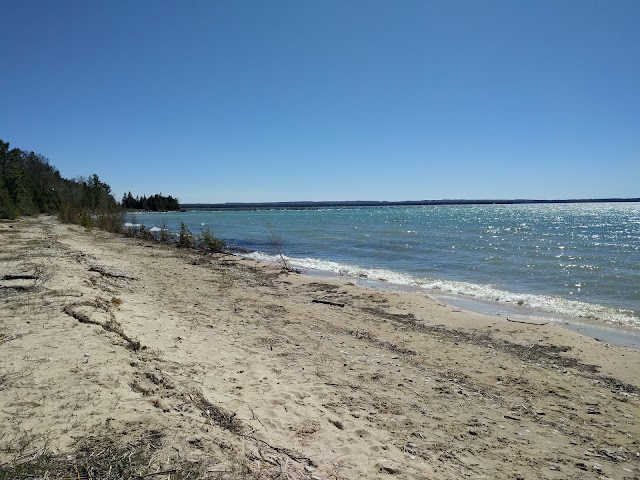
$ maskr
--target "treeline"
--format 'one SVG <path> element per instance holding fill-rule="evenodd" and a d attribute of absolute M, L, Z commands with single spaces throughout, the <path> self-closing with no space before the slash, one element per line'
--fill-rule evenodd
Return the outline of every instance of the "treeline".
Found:
<path fill-rule="evenodd" d="M 130 192 L 124 195 L 121 202 L 124 209 L 130 210 L 161 211 L 178 211 L 181 209 L 178 199 L 171 196 L 164 196 L 161 194 L 156 194 L 149 197 L 144 196 L 140 197 L 133 197 L 132 193 Z"/>
<path fill-rule="evenodd" d="M 63 222 L 87 224 L 94 220 L 92 213 L 112 214 L 118 212 L 120 208 L 113 196 L 109 185 L 103 182 L 95 174 L 86 179 L 82 178 L 71 180 L 62 177 L 57 169 L 50 165 L 48 159 L 39 154 L 10 147 L 10 143 L 0 140 L 0 218 L 13 219 L 21 215 L 31 215 L 43 213 L 57 214 Z"/>
<path fill-rule="evenodd" d="M 108 184 L 102 181 L 94 174 L 87 178 L 65 179 L 42 155 L 10 147 L 10 143 L 0 140 L 0 219 L 14 219 L 22 215 L 56 214 L 62 222 L 79 224 L 89 229 L 94 227 L 139 238 L 169 243 L 175 243 L 180 247 L 198 249 L 204 253 L 222 252 L 227 247 L 223 241 L 215 237 L 207 230 L 202 231 L 198 237 L 194 237 L 185 225 L 181 224 L 181 229 L 176 241 L 175 236 L 164 227 L 158 232 L 147 230 L 143 225 L 130 227 L 125 227 L 125 209 L 132 209 L 156 211 L 180 210 L 180 206 L 176 198 L 159 194 L 134 198 L 130 192 L 123 197 L 121 204 L 116 201 Z"/>

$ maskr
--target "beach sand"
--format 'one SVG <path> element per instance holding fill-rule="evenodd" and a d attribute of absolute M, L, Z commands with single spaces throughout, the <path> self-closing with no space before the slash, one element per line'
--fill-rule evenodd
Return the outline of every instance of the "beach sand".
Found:
<path fill-rule="evenodd" d="M 0 462 L 6 471 L 48 453 L 71 464 L 78 463 L 79 443 L 89 438 L 107 444 L 131 446 L 151 437 L 148 472 L 166 472 L 149 478 L 177 478 L 179 467 L 194 462 L 204 478 L 366 478 L 431 479 L 472 478 L 501 479 L 640 478 L 640 351 L 603 343 L 553 324 L 531 325 L 465 311 L 415 293 L 390 292 L 359 287 L 343 279 L 330 280 L 280 272 L 275 266 L 228 255 L 203 256 L 171 247 L 60 224 L 50 216 L 0 223 Z"/>

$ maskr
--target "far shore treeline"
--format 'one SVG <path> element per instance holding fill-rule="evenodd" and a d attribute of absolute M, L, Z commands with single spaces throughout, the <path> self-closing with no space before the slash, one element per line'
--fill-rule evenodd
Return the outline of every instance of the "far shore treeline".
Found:
<path fill-rule="evenodd" d="M 162 193 L 153 195 L 149 197 L 144 196 L 140 197 L 137 196 L 134 198 L 131 192 L 129 192 L 123 196 L 121 203 L 123 208 L 129 210 L 141 210 L 158 212 L 167 211 L 176 211 L 180 210 L 180 205 L 177 198 L 170 196 L 163 196 Z"/>
<path fill-rule="evenodd" d="M 159 194 L 134 198 L 130 192 L 123 197 L 122 204 L 116 201 L 109 185 L 94 174 L 87 178 L 65 179 L 49 162 L 47 158 L 35 152 L 11 148 L 9 143 L 0 140 L 0 218 L 13 219 L 23 215 L 33 215 L 45 213 L 58 215 L 62 222 L 79 224 L 89 227 L 95 226 L 108 229 L 122 223 L 122 216 L 127 209 L 158 211 L 179 210 L 180 206 L 176 198 Z"/>

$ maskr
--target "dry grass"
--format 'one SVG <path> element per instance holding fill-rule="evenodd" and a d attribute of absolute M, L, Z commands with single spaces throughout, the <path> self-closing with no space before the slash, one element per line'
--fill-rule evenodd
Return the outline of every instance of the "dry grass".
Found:
<path fill-rule="evenodd" d="M 121 298 L 114 296 L 111 299 L 111 303 L 116 306 L 120 306 L 123 302 L 123 301 Z"/>
<path fill-rule="evenodd" d="M 162 433 L 151 430 L 132 442 L 119 442 L 111 436 L 87 436 L 76 441 L 70 453 L 54 454 L 46 447 L 33 451 L 24 448 L 12 462 L 0 465 L 0 480 L 37 479 L 74 479 L 78 480 L 99 479 L 110 480 L 150 478 L 170 478 L 174 480 L 205 478 L 201 466 L 192 462 L 178 461 L 171 464 L 163 463 L 161 467 L 155 456 L 162 444 Z"/>
<path fill-rule="evenodd" d="M 25 432 L 14 443 L 15 457 L 10 461 L 0 465 L 0 480 L 134 480 L 160 478 L 170 480 L 249 480 L 264 480 L 268 479 L 301 480 L 309 478 L 309 473 L 287 455 L 270 455 L 265 452 L 231 446 L 225 443 L 225 457 L 222 463 L 218 463 L 220 459 L 211 458 L 213 463 L 193 462 L 180 457 L 168 458 L 161 454 L 163 446 L 163 433 L 156 430 L 148 430 L 134 440 L 126 440 L 112 434 L 89 435 L 76 440 L 68 452 L 56 452 L 49 448 L 48 443 Z"/>

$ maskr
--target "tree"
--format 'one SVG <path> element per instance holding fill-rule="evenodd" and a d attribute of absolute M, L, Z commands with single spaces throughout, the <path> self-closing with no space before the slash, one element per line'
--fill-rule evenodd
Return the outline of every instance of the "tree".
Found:
<path fill-rule="evenodd" d="M 62 221 L 79 223 L 97 213 L 113 213 L 118 211 L 119 207 L 112 194 L 110 186 L 101 180 L 95 174 L 86 179 L 71 180 L 63 178 L 55 168 L 51 166 L 46 158 L 39 154 L 10 148 L 10 143 L 0 140 L 0 218 L 14 218 L 19 215 L 25 215 L 41 213 L 57 213 Z"/>
<path fill-rule="evenodd" d="M 291 266 L 288 258 L 284 255 L 283 250 L 285 243 L 284 239 L 280 235 L 275 232 L 271 223 L 267 222 L 265 225 L 268 235 L 268 240 L 269 244 L 273 247 L 278 257 L 278 263 L 282 269 L 288 272 L 296 272 L 298 271 Z"/>
<path fill-rule="evenodd" d="M 126 209 L 132 209 L 154 211 L 176 211 L 180 210 L 180 206 L 178 200 L 171 196 L 163 196 L 162 193 L 152 195 L 148 197 L 144 194 L 141 198 L 132 196 L 131 192 L 128 192 L 128 194 L 124 195 L 122 201 L 122 207 Z"/>

